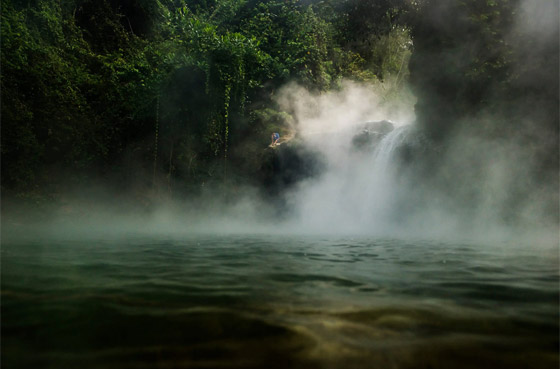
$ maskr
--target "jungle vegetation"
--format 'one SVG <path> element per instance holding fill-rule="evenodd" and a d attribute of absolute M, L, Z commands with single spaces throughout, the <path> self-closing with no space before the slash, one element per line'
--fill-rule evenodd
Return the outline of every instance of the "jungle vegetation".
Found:
<path fill-rule="evenodd" d="M 206 183 L 220 183 L 229 188 L 244 180 L 258 178 L 261 157 L 271 132 L 280 128 L 288 113 L 279 110 L 273 101 L 276 91 L 290 81 L 316 91 L 338 89 L 343 79 L 367 82 L 383 81 L 393 76 L 412 85 L 419 101 L 416 108 L 419 124 L 433 140 L 442 142 L 458 127 L 467 123 L 479 134 L 503 137 L 529 120 L 552 130 L 552 138 L 539 153 L 543 167 L 557 169 L 558 108 L 558 43 L 553 41 L 528 60 L 523 52 L 530 41 L 512 33 L 518 0 L 409 1 L 405 0 L 2 0 L 1 31 L 1 116 L 2 194 L 36 203 L 55 199 L 67 189 L 89 185 L 101 178 L 119 191 L 197 192 Z M 464 119 L 485 111 L 502 117 L 492 121 Z M 539 109 L 524 109 L 537 102 Z"/>
<path fill-rule="evenodd" d="M 100 178 L 126 189 L 133 185 L 147 188 L 178 183 L 182 189 L 193 189 L 205 182 L 235 180 L 235 175 L 251 177 L 258 168 L 258 154 L 268 143 L 270 134 L 283 120 L 285 113 L 277 110 L 272 100 L 275 91 L 290 80 L 319 91 L 337 88 L 343 78 L 365 81 L 382 79 L 399 71 L 410 52 L 409 31 L 397 18 L 405 12 L 404 1 L 390 1 L 204 0 L 184 1 L 162 0 L 32 0 L 28 1 L 2 0 L 2 192 L 36 200 Z"/>

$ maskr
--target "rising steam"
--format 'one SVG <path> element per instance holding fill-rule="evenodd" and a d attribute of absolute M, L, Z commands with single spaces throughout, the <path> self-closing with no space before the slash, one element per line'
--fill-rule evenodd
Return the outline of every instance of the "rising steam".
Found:
<path fill-rule="evenodd" d="M 138 213 L 111 200 L 98 202 L 111 204 L 85 207 L 77 200 L 70 207 L 82 209 L 82 216 L 75 218 L 60 211 L 52 218 L 53 230 L 78 237 L 87 233 L 97 237 L 106 234 L 135 234 L 141 232 L 168 234 L 200 232 L 260 232 L 273 234 L 300 233 L 356 233 L 389 236 L 417 235 L 463 237 L 476 235 L 483 238 L 492 235 L 516 237 L 520 234 L 551 235 L 552 240 L 558 240 L 558 178 L 532 179 L 542 157 L 539 145 L 527 145 L 522 137 L 529 134 L 533 123 L 543 147 L 558 146 L 558 126 L 544 129 L 531 119 L 539 119 L 539 114 L 528 114 L 526 129 L 511 137 L 499 139 L 473 135 L 467 130 L 458 130 L 448 137 L 445 150 L 425 137 L 415 121 L 415 97 L 405 89 L 398 94 L 387 84 L 368 85 L 345 81 L 339 90 L 327 93 L 313 93 L 295 84 L 289 84 L 277 94 L 277 103 L 281 110 L 288 113 L 295 123 L 295 141 L 317 153 L 325 164 L 319 175 L 301 182 L 284 194 L 287 210 L 278 218 L 269 198 L 262 198 L 258 189 L 248 186 L 238 191 L 236 198 L 225 201 L 216 200 L 211 188 L 200 198 L 181 201 L 161 199 L 150 212 Z M 526 72 L 533 54 L 539 54 L 558 39 L 558 3 L 524 1 L 521 5 L 519 16 L 511 37 L 522 35 L 527 38 L 519 44 L 527 46 L 526 40 L 534 38 L 539 40 L 525 60 L 514 72 Z M 366 122 L 392 121 L 392 130 L 381 135 L 364 147 L 357 147 L 355 138 L 363 133 Z M 465 127 L 483 121 L 491 126 L 499 116 L 482 112 L 477 117 L 465 117 Z M 433 168 L 429 159 L 440 154 L 444 155 Z M 104 199 L 111 199 L 111 194 L 103 194 Z M 538 84 L 547 76 L 539 76 Z"/>

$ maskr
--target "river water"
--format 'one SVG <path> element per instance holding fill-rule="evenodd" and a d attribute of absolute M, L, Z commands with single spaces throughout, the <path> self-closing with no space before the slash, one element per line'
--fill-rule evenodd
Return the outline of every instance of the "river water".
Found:
<path fill-rule="evenodd" d="M 109 239 L 2 241 L 2 368 L 559 368 L 559 270 L 557 245 L 537 246 L 531 244 L 463 242 L 340 237 L 240 235 L 195 235 L 178 237 L 132 236 Z"/>

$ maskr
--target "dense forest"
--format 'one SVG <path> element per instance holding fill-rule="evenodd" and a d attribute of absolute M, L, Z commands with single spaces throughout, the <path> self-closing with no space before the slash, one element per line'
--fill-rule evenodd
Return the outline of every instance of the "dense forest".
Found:
<path fill-rule="evenodd" d="M 182 189 L 193 190 L 207 181 L 234 181 L 237 174 L 249 178 L 258 170 L 261 153 L 270 141 L 270 132 L 280 129 L 287 115 L 275 107 L 272 97 L 277 89 L 290 80 L 319 91 L 337 88 L 344 77 L 366 82 L 398 74 L 410 53 L 409 30 L 397 19 L 407 11 L 403 1 L 328 1 L 324 2 L 284 1 L 172 1 L 52 0 L 24 1 L 2 0 L 2 193 L 38 200 L 100 178 L 127 191 L 133 185 L 145 188 L 168 186 L 177 182 Z"/>
<path fill-rule="evenodd" d="M 557 227 L 559 219 L 558 177 L 559 161 L 559 8 L 558 2 L 522 1 L 428 1 L 410 21 L 414 48 L 409 66 L 412 85 L 418 98 L 415 109 L 418 126 L 432 139 L 434 149 L 426 151 L 418 161 L 426 186 L 437 188 L 437 193 L 452 199 L 452 206 L 468 209 L 474 219 L 483 206 L 496 212 L 496 216 L 507 223 L 514 223 L 524 208 L 539 224 L 545 219 Z"/>
<path fill-rule="evenodd" d="M 121 193 L 139 192 L 196 193 L 204 184 L 213 183 L 229 189 L 249 180 L 258 182 L 271 132 L 285 130 L 290 112 L 282 111 L 274 102 L 275 93 L 288 82 L 295 82 L 317 93 L 338 89 L 344 78 L 365 83 L 392 81 L 393 93 L 410 84 L 419 101 L 416 106 L 417 124 L 438 149 L 420 156 L 420 170 L 432 174 L 457 131 L 502 140 L 517 140 L 524 146 L 536 147 L 531 152 L 532 170 L 517 174 L 557 190 L 558 150 L 558 19 L 545 33 L 521 28 L 518 20 L 525 2 L 514 0 L 415 1 L 409 0 L 49 0 L 2 0 L 1 34 L 2 158 L 2 198 L 17 198 L 34 203 L 53 201 L 67 190 L 101 181 Z M 457 173 L 446 173 L 436 185 L 447 189 Z"/>

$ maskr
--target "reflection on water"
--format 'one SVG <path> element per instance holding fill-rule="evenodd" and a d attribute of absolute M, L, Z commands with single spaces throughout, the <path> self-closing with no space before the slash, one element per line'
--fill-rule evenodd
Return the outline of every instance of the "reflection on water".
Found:
<path fill-rule="evenodd" d="M 559 284 L 557 247 L 535 250 L 514 245 L 488 245 L 390 240 L 295 237 L 231 236 L 225 237 L 195 236 L 179 239 L 132 238 L 116 241 L 55 241 L 2 244 L 2 368 L 80 367 L 105 368 L 262 368 L 559 368 L 558 332 Z"/>

